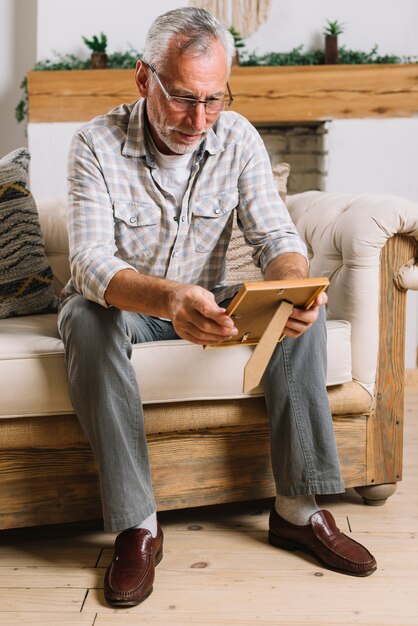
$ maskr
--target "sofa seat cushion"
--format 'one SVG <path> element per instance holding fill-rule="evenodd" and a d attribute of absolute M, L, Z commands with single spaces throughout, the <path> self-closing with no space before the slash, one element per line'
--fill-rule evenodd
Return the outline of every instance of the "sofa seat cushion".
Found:
<path fill-rule="evenodd" d="M 73 412 L 69 396 L 63 346 L 57 330 L 57 316 L 53 313 L 0 320 L 0 389 L 1 393 L 0 418 L 68 414 Z M 235 399 L 262 396 L 262 387 L 257 388 L 247 395 L 242 392 L 242 371 L 253 349 L 250 345 L 217 349 L 206 349 L 182 340 L 140 344 L 134 345 L 132 361 L 135 368 L 143 402 L 149 404 L 205 400 Z M 350 325 L 343 321 L 328 321 L 328 364 L 327 385 L 336 385 L 351 381 Z M 222 357 L 222 369 L 219 365 Z"/>

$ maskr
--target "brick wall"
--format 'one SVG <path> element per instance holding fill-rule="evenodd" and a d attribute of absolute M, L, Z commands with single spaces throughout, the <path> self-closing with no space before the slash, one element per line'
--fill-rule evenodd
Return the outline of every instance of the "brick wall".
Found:
<path fill-rule="evenodd" d="M 279 162 L 288 162 L 291 168 L 288 184 L 288 193 L 295 193 L 310 190 L 324 190 L 324 182 L 326 174 L 326 157 L 325 136 L 327 132 L 325 123 L 294 126 L 282 126 L 271 128 L 258 128 L 260 134 L 264 141 L 273 166 Z"/>

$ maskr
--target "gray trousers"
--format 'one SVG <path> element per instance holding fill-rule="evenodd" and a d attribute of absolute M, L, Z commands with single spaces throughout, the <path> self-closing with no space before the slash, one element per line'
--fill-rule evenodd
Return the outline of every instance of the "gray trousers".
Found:
<path fill-rule="evenodd" d="M 64 302 L 59 313 L 59 330 L 65 346 L 70 395 L 77 416 L 89 440 L 99 467 L 104 524 L 106 531 L 118 531 L 139 523 L 156 510 L 151 479 L 142 405 L 135 373 L 130 361 L 133 343 L 178 339 L 171 323 L 152 317 L 103 307 L 76 294 Z M 325 385 L 326 373 L 326 336 L 324 306 L 317 322 L 297 340 L 286 338 L 276 348 L 264 376 L 263 382 L 270 425 L 271 459 L 277 491 L 280 495 L 328 494 L 344 492 L 332 423 Z"/>

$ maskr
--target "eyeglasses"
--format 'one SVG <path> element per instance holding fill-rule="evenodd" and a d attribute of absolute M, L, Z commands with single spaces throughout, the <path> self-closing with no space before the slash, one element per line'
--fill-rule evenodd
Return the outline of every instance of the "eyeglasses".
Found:
<path fill-rule="evenodd" d="M 213 98 L 206 100 L 199 100 L 191 97 L 173 96 L 168 93 L 152 64 L 147 64 L 167 100 L 172 106 L 172 107 L 178 111 L 189 111 L 196 108 L 199 104 L 204 104 L 205 110 L 208 114 L 220 112 L 226 109 L 232 104 L 233 100 L 232 94 L 228 83 L 227 82 L 228 97 L 218 98 Z"/>

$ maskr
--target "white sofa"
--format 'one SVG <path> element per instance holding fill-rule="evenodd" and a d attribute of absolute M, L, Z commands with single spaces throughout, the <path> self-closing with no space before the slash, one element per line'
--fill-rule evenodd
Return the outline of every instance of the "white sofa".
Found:
<path fill-rule="evenodd" d="M 328 316 L 328 370 L 327 381 L 345 485 L 360 488 L 367 503 L 382 503 L 394 489 L 393 485 L 401 478 L 402 459 L 403 373 L 405 318 L 405 289 L 417 287 L 415 259 L 418 234 L 418 205 L 401 198 L 374 194 L 356 196 L 308 192 L 288 197 L 288 208 L 310 251 L 311 274 L 330 278 Z M 268 427 L 261 387 L 246 395 L 242 390 L 243 369 L 252 348 L 247 346 L 207 351 L 184 340 L 135 345 L 133 359 L 144 404 L 156 496 L 160 508 L 172 508 L 270 496 L 273 492 L 268 449 Z M 55 314 L 42 314 L 0 320 L 0 472 L 2 488 L 0 495 L 0 528 L 23 526 L 94 518 L 100 516 L 97 470 L 89 448 L 73 412 L 68 393 L 63 347 L 57 331 Z M 38 202 L 41 226 L 58 293 L 69 277 L 65 206 L 64 198 L 52 198 Z"/>

